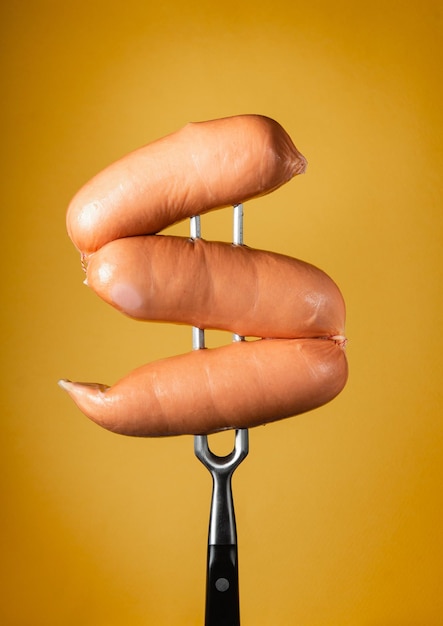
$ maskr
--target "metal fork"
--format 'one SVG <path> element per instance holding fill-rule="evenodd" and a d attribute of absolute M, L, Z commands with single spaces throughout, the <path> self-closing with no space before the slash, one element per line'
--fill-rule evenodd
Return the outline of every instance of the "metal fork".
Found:
<path fill-rule="evenodd" d="M 198 435 L 194 436 L 194 450 L 197 457 L 210 472 L 213 480 L 208 539 L 206 588 L 205 626 L 240 626 L 237 536 L 235 514 L 232 492 L 232 474 L 247 455 L 249 450 L 248 429 L 238 429 L 235 434 L 235 445 L 232 452 L 221 458 L 210 450 L 207 435 Z M 234 205 L 233 222 L 233 244 L 243 245 L 243 204 Z M 193 349 L 205 349 L 204 329 L 193 327 L 192 332 Z M 201 237 L 201 225 L 200 216 L 193 216 L 190 221 L 191 238 L 196 239 Z M 243 341 L 244 337 L 234 334 L 233 341 Z"/>

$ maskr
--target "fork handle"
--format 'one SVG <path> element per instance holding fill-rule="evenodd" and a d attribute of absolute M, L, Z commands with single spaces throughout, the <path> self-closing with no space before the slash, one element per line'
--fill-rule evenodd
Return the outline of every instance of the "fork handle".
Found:
<path fill-rule="evenodd" d="M 238 557 L 236 545 L 208 545 L 207 570 L 206 607 L 205 626 L 240 626 L 238 571 Z"/>

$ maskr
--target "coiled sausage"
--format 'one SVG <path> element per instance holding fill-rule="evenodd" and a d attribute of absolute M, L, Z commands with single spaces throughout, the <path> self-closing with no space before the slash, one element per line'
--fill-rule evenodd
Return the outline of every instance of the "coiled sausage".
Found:
<path fill-rule="evenodd" d="M 257 339 L 168 358 L 140 367 L 112 386 L 59 381 L 81 410 L 91 419 L 111 431 L 134 436 L 161 436 L 207 433 L 228 428 L 246 428 L 289 417 L 321 406 L 336 396 L 346 384 L 348 367 L 344 349 L 345 304 L 337 286 L 322 270 L 292 257 L 246 247 L 156 234 L 161 228 L 184 218 L 268 193 L 305 170 L 306 162 L 281 126 L 269 118 L 248 115 L 188 125 L 182 130 L 132 153 L 98 175 L 77 194 L 67 212 L 67 227 L 74 244 L 82 252 L 88 284 L 103 299 L 130 317 L 222 329 Z"/>

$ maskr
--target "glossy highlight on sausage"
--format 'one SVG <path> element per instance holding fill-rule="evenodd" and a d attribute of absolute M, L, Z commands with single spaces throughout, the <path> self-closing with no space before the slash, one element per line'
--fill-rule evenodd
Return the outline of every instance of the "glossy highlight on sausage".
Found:
<path fill-rule="evenodd" d="M 163 436 L 210 433 L 229 428 L 247 428 L 300 414 L 327 403 L 341 391 L 347 380 L 347 363 L 344 348 L 345 305 L 338 287 L 320 268 L 289 256 L 226 243 L 167 236 L 158 233 L 161 228 L 188 217 L 271 192 L 305 169 L 306 162 L 282 127 L 269 117 L 246 115 L 190 125 L 121 159 L 89 182 L 74 198 L 67 213 L 67 229 L 84 262 L 88 285 L 107 302 L 133 319 L 189 324 L 201 328 L 226 330 L 255 339 L 174 356 L 138 368 L 110 387 L 102 384 L 59 382 L 86 416 L 113 432 L 135 436 Z"/>

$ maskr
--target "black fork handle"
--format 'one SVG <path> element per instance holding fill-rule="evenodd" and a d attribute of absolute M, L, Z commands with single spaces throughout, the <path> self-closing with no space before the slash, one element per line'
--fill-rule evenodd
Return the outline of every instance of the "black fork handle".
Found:
<path fill-rule="evenodd" d="M 208 545 L 207 570 L 206 606 L 205 615 L 205 626 L 240 626 L 239 592 L 238 575 L 238 557 L 236 545 Z"/>

